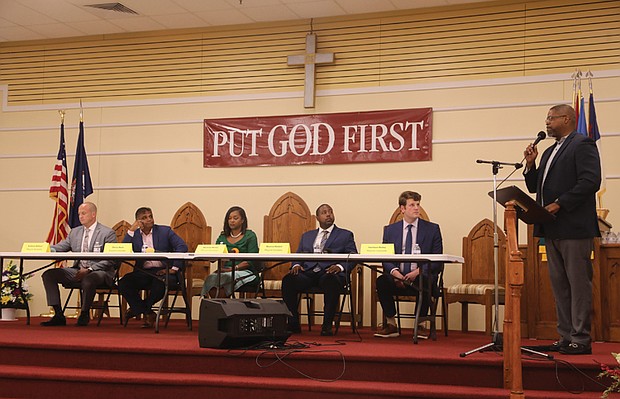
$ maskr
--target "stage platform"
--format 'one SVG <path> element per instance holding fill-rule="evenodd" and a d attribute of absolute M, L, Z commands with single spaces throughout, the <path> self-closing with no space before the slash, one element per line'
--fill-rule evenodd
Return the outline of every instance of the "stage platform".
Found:
<path fill-rule="evenodd" d="M 125 329 L 116 319 L 104 319 L 101 326 L 76 327 L 72 318 L 66 327 L 41 327 L 38 323 L 44 319 L 34 317 L 29 327 L 24 320 L 0 323 L 0 397 L 5 398 L 174 398 L 231 398 L 251 395 L 253 399 L 274 398 L 508 398 L 510 393 L 502 388 L 503 365 L 501 352 L 477 352 L 463 358 L 459 355 L 490 342 L 490 337 L 480 333 L 463 333 L 451 330 L 448 337 L 439 332 L 437 341 L 423 340 L 413 345 L 411 328 L 404 330 L 402 337 L 390 339 L 374 338 L 369 328 L 362 329 L 358 335 L 352 333 L 350 326 L 342 326 L 336 337 L 321 337 L 319 328 L 293 335 L 287 340 L 285 348 L 241 349 L 218 349 L 200 348 L 198 342 L 198 321 L 194 321 L 194 331 L 189 331 L 182 320 L 174 320 L 158 334 L 140 327 L 140 322 L 132 320 Z M 527 398 L 599 398 L 604 389 L 596 377 L 600 370 L 599 363 L 612 364 L 611 351 L 619 352 L 618 344 L 593 343 L 593 355 L 569 356 L 554 353 L 553 360 L 523 355 L 524 392 Z M 525 346 L 549 345 L 549 341 L 523 340 Z"/>

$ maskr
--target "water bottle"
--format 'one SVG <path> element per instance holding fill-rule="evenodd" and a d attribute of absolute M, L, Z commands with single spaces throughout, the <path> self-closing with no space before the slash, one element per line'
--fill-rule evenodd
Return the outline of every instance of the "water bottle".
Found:
<path fill-rule="evenodd" d="M 146 253 L 148 250 L 148 246 L 147 244 L 143 244 L 141 251 L 142 253 Z"/>
<path fill-rule="evenodd" d="M 101 251 L 101 245 L 98 241 L 96 242 L 95 243 L 93 248 L 93 252 L 98 253 L 102 252 Z"/>
<path fill-rule="evenodd" d="M 420 254 L 421 254 L 421 249 L 419 245 L 419 244 L 416 243 L 413 248 L 413 249 L 412 253 L 417 255 Z"/>

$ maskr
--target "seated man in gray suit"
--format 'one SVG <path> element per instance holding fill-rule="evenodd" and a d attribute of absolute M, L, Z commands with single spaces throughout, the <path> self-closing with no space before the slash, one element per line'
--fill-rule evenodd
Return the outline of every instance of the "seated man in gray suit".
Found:
<path fill-rule="evenodd" d="M 46 292 L 48 305 L 54 308 L 55 315 L 49 320 L 41 323 L 42 326 L 63 326 L 67 324 L 60 302 L 60 294 L 58 284 L 69 284 L 77 281 L 81 283 L 82 299 L 81 312 L 77 320 L 77 326 L 87 326 L 90 320 L 89 312 L 95 296 L 97 287 L 105 283 L 112 284 L 115 272 L 114 262 L 109 260 L 91 261 L 77 260 L 71 267 L 48 269 L 42 276 L 43 281 Z M 105 243 L 116 243 L 116 236 L 113 230 L 97 222 L 97 208 L 92 202 L 85 202 L 78 207 L 79 218 L 81 225 L 72 229 L 66 239 L 51 247 L 53 252 L 91 252 L 97 247 L 101 252 Z"/>

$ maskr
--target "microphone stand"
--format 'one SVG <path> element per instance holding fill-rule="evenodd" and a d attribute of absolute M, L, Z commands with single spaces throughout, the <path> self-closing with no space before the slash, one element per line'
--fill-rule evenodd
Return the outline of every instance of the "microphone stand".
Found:
<path fill-rule="evenodd" d="M 520 168 L 524 165 L 521 163 L 510 163 L 495 161 L 476 160 L 477 163 L 492 165 L 493 181 L 493 224 L 494 254 L 494 308 L 495 312 L 494 316 L 493 325 L 492 342 L 491 342 L 469 351 L 460 353 L 459 357 L 465 357 L 473 353 L 487 351 L 485 350 L 503 351 L 503 344 L 502 335 L 499 331 L 499 322 L 498 320 L 499 310 L 499 244 L 497 230 L 497 173 L 504 165 L 513 166 L 515 170 Z M 527 348 L 521 347 L 521 350 L 537 355 L 548 358 L 553 359 L 553 356 L 533 350 Z"/>

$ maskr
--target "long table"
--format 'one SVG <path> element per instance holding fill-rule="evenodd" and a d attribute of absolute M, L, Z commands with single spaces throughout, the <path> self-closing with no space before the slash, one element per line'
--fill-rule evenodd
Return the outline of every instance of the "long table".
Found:
<path fill-rule="evenodd" d="M 0 274 L 3 269 L 5 259 L 19 259 L 19 267 L 20 285 L 23 280 L 22 277 L 33 273 L 33 271 L 24 273 L 24 261 L 28 260 L 51 261 L 51 263 L 41 268 L 35 269 L 36 272 L 50 266 L 59 261 L 72 260 L 103 260 L 124 261 L 147 260 L 173 261 L 177 260 L 184 261 L 207 261 L 218 262 L 218 271 L 223 262 L 229 260 L 235 263 L 245 260 L 268 261 L 278 262 L 329 261 L 336 263 L 346 263 L 359 264 L 389 262 L 399 263 L 404 262 L 428 262 L 463 263 L 463 257 L 446 254 L 395 254 L 391 255 L 379 254 L 348 254 L 326 253 L 301 253 L 279 254 L 249 253 L 188 253 L 166 252 L 138 253 L 118 253 L 66 252 L 33 253 L 17 252 L 0 252 Z M 27 324 L 30 324 L 30 310 L 27 301 L 24 301 L 27 314 Z M 415 323 L 414 332 L 414 342 L 417 342 L 417 333 L 418 323 Z M 160 307 L 158 314 L 156 326 L 156 332 L 158 332 Z M 421 300 L 422 290 L 420 285 L 418 300 Z M 190 301 L 190 297 L 185 300 Z"/>

